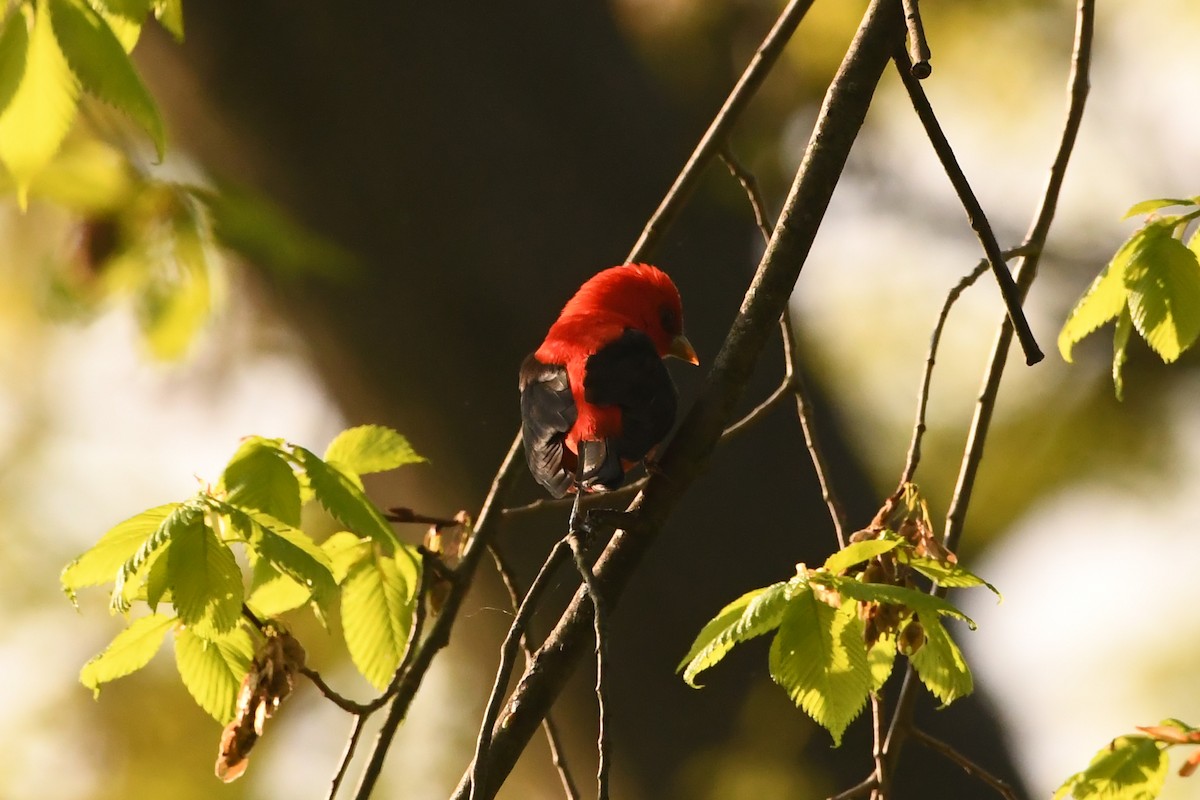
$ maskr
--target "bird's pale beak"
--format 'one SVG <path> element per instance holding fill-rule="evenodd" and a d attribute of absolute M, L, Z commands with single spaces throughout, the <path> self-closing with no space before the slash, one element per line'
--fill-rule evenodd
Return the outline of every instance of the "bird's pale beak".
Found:
<path fill-rule="evenodd" d="M 688 340 L 684 335 L 681 334 L 674 338 L 668 351 L 667 355 L 675 357 L 694 365 L 699 365 L 699 360 L 692 346 Z"/>

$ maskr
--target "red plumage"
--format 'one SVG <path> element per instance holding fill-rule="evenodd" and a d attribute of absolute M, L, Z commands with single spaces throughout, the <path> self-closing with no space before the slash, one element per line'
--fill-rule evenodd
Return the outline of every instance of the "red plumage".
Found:
<path fill-rule="evenodd" d="M 574 489 L 577 477 L 586 491 L 619 487 L 627 467 L 646 458 L 668 433 L 674 422 L 676 402 L 674 387 L 661 359 L 671 354 L 693 363 L 699 363 L 683 332 L 682 305 L 677 288 L 666 274 L 651 265 L 629 264 L 604 270 L 587 281 L 567 303 L 539 348 L 521 364 L 520 383 L 524 443 L 529 466 L 536 479 L 558 497 Z"/>

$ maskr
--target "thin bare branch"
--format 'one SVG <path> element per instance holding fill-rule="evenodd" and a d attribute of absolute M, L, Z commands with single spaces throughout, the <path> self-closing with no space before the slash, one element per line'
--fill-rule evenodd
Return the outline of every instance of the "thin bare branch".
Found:
<path fill-rule="evenodd" d="M 919 8 L 918 0 L 902 0 L 908 32 L 908 51 L 910 63 L 909 68 L 910 74 L 917 79 L 922 80 L 930 76 L 932 71 L 930 63 L 931 54 L 924 30 Z"/>
<path fill-rule="evenodd" d="M 581 508 L 586 509 L 627 503 L 646 485 L 648 475 L 614 490 L 585 494 L 580 500 Z M 566 509 L 572 507 L 575 501 L 573 495 L 562 498 L 543 498 L 524 505 L 505 508 L 500 512 L 505 519 L 553 509 Z"/>
<path fill-rule="evenodd" d="M 598 788 L 597 795 L 598 800 L 609 800 L 609 776 L 611 767 L 606 675 L 607 630 L 608 608 L 601 594 L 591 566 L 587 562 L 583 543 L 574 523 L 577 515 L 573 514 L 571 528 L 567 538 L 577 570 L 583 581 L 586 593 L 593 606 L 593 628 L 595 643 L 596 674 L 594 688 L 598 709 L 597 751 L 598 755 L 597 784 Z"/>
<path fill-rule="evenodd" d="M 453 527 L 462 524 L 460 520 L 450 519 L 422 514 L 406 507 L 390 507 L 385 515 L 387 521 L 398 523 L 411 523 L 432 525 L 438 528 Z"/>
<path fill-rule="evenodd" d="M 578 800 L 580 795 L 566 760 L 560 734 L 552 714 L 548 712 L 542 721 L 542 726 L 546 736 L 551 755 L 551 759 L 563 786 L 565 797 L 569 800 Z M 509 596 L 514 615 L 518 612 L 523 594 L 518 585 L 515 572 L 495 542 L 488 546 L 494 563 Z M 530 641 L 529 630 L 522 632 L 521 643 L 526 655 L 526 667 L 531 662 L 533 651 Z"/>
<path fill-rule="evenodd" d="M 810 457 L 826 504 L 835 528 L 835 533 L 840 547 L 845 548 L 845 515 L 832 487 L 829 467 L 815 433 L 815 427 L 812 422 L 812 403 L 797 365 L 795 350 L 795 323 L 792 309 L 789 303 L 780 320 L 785 366 L 784 383 L 767 399 L 738 422 L 728 427 L 722 438 L 730 436 L 769 411 L 789 388 L 796 398 L 797 413 Z M 731 173 L 743 187 L 753 211 L 757 225 L 765 240 L 769 242 L 771 233 L 766 223 L 765 203 L 755 176 L 736 159 L 727 147 L 720 156 Z"/>
<path fill-rule="evenodd" d="M 627 258 L 631 262 L 644 260 L 691 193 L 702 171 L 725 144 L 728 133 L 775 64 L 813 0 L 791 0 L 778 17 L 702 137 L 682 170 L 646 225 Z"/>
<path fill-rule="evenodd" d="M 513 666 L 520 641 L 526 630 L 539 598 L 544 591 L 555 568 L 565 559 L 569 545 L 565 537 L 556 544 L 541 567 L 519 607 L 501 648 L 501 656 L 493 686 L 487 703 L 477 739 L 470 781 L 470 800 L 488 796 L 486 790 L 488 783 L 488 751 L 492 741 L 493 732 Z"/>
<path fill-rule="evenodd" d="M 863 797 L 874 791 L 878 788 L 878 783 L 875 775 L 872 774 L 858 784 L 843 791 L 835 795 L 831 795 L 827 800 L 852 800 L 855 798 Z"/>
<path fill-rule="evenodd" d="M 792 387 L 791 382 L 785 379 L 771 394 L 741 418 L 727 427 L 722 434 L 723 441 L 736 435 L 763 418 L 791 393 Z"/>
<path fill-rule="evenodd" d="M 918 116 L 936 153 L 962 204 L 972 228 L 976 232 L 1000 288 L 1008 316 L 1014 326 L 1025 355 L 1027 364 L 1032 365 L 1045 358 L 1038 345 L 1022 309 L 1023 297 L 1005 263 L 992 228 L 960 166 L 918 79 L 913 76 L 907 66 L 907 57 L 901 48 L 893 54 L 898 72 Z"/>
<path fill-rule="evenodd" d="M 354 717 L 352 728 L 333 778 L 326 800 L 334 800 L 343 782 L 350 763 L 355 753 L 369 715 L 362 714 Z"/>
<path fill-rule="evenodd" d="M 1076 27 L 1068 94 L 1066 119 L 1041 202 L 1025 239 L 1025 245 L 1033 248 L 1016 267 L 1016 279 L 1022 299 L 1036 276 L 1037 268 L 1056 209 L 1067 167 L 1074 149 L 1087 100 L 1095 15 L 1095 0 L 1078 0 L 1076 11 Z M 945 531 L 945 544 L 948 549 L 957 549 L 990 422 L 1013 333 L 1011 317 L 1006 317 L 1000 325 L 986 371 L 968 436 L 958 480 L 948 513 Z M 920 685 L 910 664 L 907 669 L 893 714 L 885 746 L 890 761 L 895 763 L 912 728 L 913 711 Z M 945 587 L 935 586 L 933 591 L 943 597 L 947 591 Z"/>
<path fill-rule="evenodd" d="M 1016 793 L 1008 783 L 1000 779 L 946 743 L 914 727 L 911 734 L 915 740 L 957 764 L 969 775 L 987 784 L 1006 800 L 1018 800 Z"/>
<path fill-rule="evenodd" d="M 950 291 L 941 309 L 931 336 L 918 396 L 916 417 L 904 468 L 895 496 L 898 497 L 904 486 L 912 481 L 921 456 L 921 442 L 926 429 L 926 413 L 931 384 L 931 380 L 942 333 L 951 308 L 964 291 L 976 282 L 990 268 L 987 259 L 981 259 L 973 270 L 961 279 Z M 1004 251 L 1002 255 L 1006 262 L 1015 257 L 1028 254 L 1032 251 L 1031 246 L 1023 245 Z"/>

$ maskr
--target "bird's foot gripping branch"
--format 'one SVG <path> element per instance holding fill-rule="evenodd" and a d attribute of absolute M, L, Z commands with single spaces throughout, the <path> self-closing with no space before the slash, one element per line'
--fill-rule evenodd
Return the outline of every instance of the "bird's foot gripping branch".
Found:
<path fill-rule="evenodd" d="M 150 661 L 168 632 L 173 632 L 176 664 L 182 681 L 200 707 L 226 727 L 217 762 L 217 776 L 230 781 L 244 772 L 250 748 L 263 732 L 264 723 L 291 691 L 296 673 L 307 675 L 333 702 L 362 718 L 382 705 L 394 691 L 412 641 L 418 637 L 426 585 L 426 551 L 398 541 L 387 516 L 364 495 L 361 476 L 424 461 L 397 432 L 380 426 L 361 426 L 340 433 L 320 458 L 308 449 L 279 439 L 245 438 L 215 485 L 205 486 L 191 498 L 149 509 L 113 527 L 97 544 L 63 569 L 62 586 L 72 600 L 82 588 L 112 583 L 110 609 L 127 617 L 136 606 L 147 609 L 82 669 L 79 680 L 98 693 L 103 684 L 139 670 Z M 346 646 L 356 668 L 383 695 L 363 705 L 337 696 L 305 662 L 303 647 L 287 632 L 281 616 L 307 606 L 324 627 L 339 609 Z M 310 502 L 317 502 L 342 529 L 318 543 L 301 528 L 301 509 Z M 411 513 L 391 516 L 399 521 L 427 522 L 429 518 Z M 234 551 L 240 549 L 251 569 L 247 581 Z M 438 531 L 466 520 L 433 520 Z"/>
<path fill-rule="evenodd" d="M 703 628 L 679 667 L 686 682 L 695 688 L 697 675 L 718 663 L 735 645 L 774 632 L 769 657 L 769 672 L 801 709 L 830 732 L 836 746 L 845 730 L 866 705 L 869 695 L 880 690 L 893 670 L 897 653 L 907 656 L 924 685 L 945 705 L 972 692 L 973 678 L 964 658 L 942 621 L 944 617 L 958 619 L 974 629 L 974 623 L 951 603 L 918 587 L 921 578 L 949 587 L 992 586 L 962 567 L 934 535 L 925 504 L 912 484 L 907 484 L 896 500 L 889 500 L 869 526 L 851 536 L 851 542 L 815 569 L 799 564 L 792 579 L 754 590 L 727 605 Z"/>

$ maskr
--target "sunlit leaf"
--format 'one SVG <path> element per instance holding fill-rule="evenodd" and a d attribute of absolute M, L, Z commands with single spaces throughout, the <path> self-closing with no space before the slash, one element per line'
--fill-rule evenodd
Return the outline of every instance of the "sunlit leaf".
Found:
<path fill-rule="evenodd" d="M 158 273 L 159 278 L 148 286 L 141 298 L 140 315 L 147 342 L 153 355 L 160 359 L 171 360 L 181 357 L 194 342 L 200 330 L 210 317 L 212 304 L 211 268 L 207 251 L 195 215 L 182 213 L 173 225 L 174 269 Z"/>
<path fill-rule="evenodd" d="M 1168 225 L 1153 224 L 1147 227 L 1125 273 L 1125 284 L 1129 293 L 1129 309 L 1134 327 L 1165 362 L 1172 362 L 1195 341 L 1200 332 L 1200 264 L 1195 253 L 1172 235 Z"/>
<path fill-rule="evenodd" d="M 19 202 L 24 207 L 30 183 L 57 152 L 76 115 L 78 96 L 78 83 L 60 49 L 52 29 L 47 0 L 38 0 L 35 14 L 33 5 L 22 5 L 8 14 L 4 32 L 5 53 L 3 61 L 9 73 L 3 79 L 12 81 L 12 65 L 20 60 L 24 65 L 20 80 L 0 115 L 0 158 L 15 181 Z"/>
<path fill-rule="evenodd" d="M 831 733 L 835 746 L 839 745 L 845 729 L 864 707 L 873 681 L 863 641 L 863 629 L 854 605 L 847 603 L 837 610 L 820 601 L 810 589 L 806 587 L 796 593 L 788 604 L 770 649 L 769 662 L 771 676 L 801 709 Z"/>
<path fill-rule="evenodd" d="M 1057 344 L 1064 361 L 1071 362 L 1073 346 L 1101 326 L 1119 315 L 1126 306 L 1128 294 L 1125 283 L 1125 272 L 1137 246 L 1137 234 L 1125 242 L 1102 272 L 1097 276 L 1070 313 L 1059 334 Z"/>
<path fill-rule="evenodd" d="M 1137 203 L 1130 207 L 1123 217 L 1124 220 L 1134 216 L 1149 214 L 1162 208 L 1168 207 L 1193 205 L 1197 205 L 1197 198 L 1185 199 L 1187 198 L 1160 198 L 1145 200 Z"/>
<path fill-rule="evenodd" d="M 981 586 L 985 586 L 999 597 L 1000 593 L 993 585 L 956 563 L 946 563 L 933 558 L 916 556 L 903 552 L 898 560 L 908 565 L 926 577 L 943 586 L 954 588 L 969 588 Z"/>
<path fill-rule="evenodd" d="M 950 616 L 964 621 L 974 630 L 975 623 L 961 611 L 943 598 L 913 589 L 889 584 L 865 583 L 852 578 L 831 576 L 823 573 L 813 573 L 811 581 L 837 590 L 845 598 L 865 602 L 879 602 L 905 606 L 921 615 L 923 619 L 940 615 Z"/>
<path fill-rule="evenodd" d="M 928 690 L 945 705 L 970 694 L 973 690 L 973 677 L 962 653 L 936 615 L 921 615 L 920 620 L 926 636 L 926 642 L 909 658 L 915 671 Z"/>
<path fill-rule="evenodd" d="M 342 583 L 353 567 L 373 553 L 373 547 L 369 539 L 359 537 L 352 533 L 345 531 L 340 531 L 331 535 L 321 544 L 321 548 L 327 555 L 330 561 L 335 580 L 338 584 Z"/>
<path fill-rule="evenodd" d="M 184 26 L 182 8 L 182 0 L 153 0 L 153 7 L 155 15 L 162 26 L 178 41 L 182 42 L 184 38 Z"/>
<path fill-rule="evenodd" d="M 0 114 L 8 106 L 19 86 L 25 71 L 25 63 L 29 42 L 28 17 L 19 10 L 8 10 L 0 23 Z"/>
<path fill-rule="evenodd" d="M 255 648 L 254 639 L 245 626 L 240 626 L 219 637 L 211 639 L 198 636 L 190 629 L 182 629 L 175 637 L 176 664 L 183 683 L 198 705 L 223 725 L 232 719 L 241 682 L 249 670 Z"/>
<path fill-rule="evenodd" d="M 407 439 L 393 429 L 378 425 L 363 425 L 343 431 L 330 443 L 323 457 L 326 462 L 333 463 L 346 470 L 360 475 L 391 470 L 408 464 L 424 462 L 424 458 L 415 453 Z"/>
<path fill-rule="evenodd" d="M 160 647 L 164 636 L 174 622 L 174 618 L 166 615 L 153 614 L 136 620 L 112 640 L 105 650 L 88 661 L 81 670 L 79 680 L 98 696 L 101 685 L 139 670 L 148 663 Z"/>
<path fill-rule="evenodd" d="M 852 543 L 829 556 L 824 565 L 827 571 L 834 574 L 839 574 L 850 567 L 881 554 L 894 550 L 901 543 L 899 539 L 891 538 L 884 539 L 872 539 Z"/>
<path fill-rule="evenodd" d="M 412 629 L 415 589 L 420 576 L 412 572 L 409 559 L 377 555 L 358 564 L 347 577 L 342 586 L 342 624 L 346 643 L 352 659 L 359 671 L 372 685 L 381 690 L 387 687 L 405 652 Z"/>
<path fill-rule="evenodd" d="M 203 637 L 213 637 L 230 631 L 239 623 L 244 593 L 242 575 L 231 550 L 204 523 L 202 516 L 197 516 L 191 524 L 177 531 L 172 537 L 168 553 L 168 577 L 175 608 L 181 621 Z"/>
<path fill-rule="evenodd" d="M 1123 368 L 1127 358 L 1127 350 L 1130 334 L 1133 328 L 1131 316 L 1127 308 L 1122 311 L 1118 319 L 1114 333 L 1112 373 L 1114 384 L 1115 395 L 1118 400 L 1123 399 Z"/>
<path fill-rule="evenodd" d="M 1070 777 L 1054 794 L 1055 800 L 1071 797 L 1081 800 L 1155 800 L 1162 788 L 1169 766 L 1167 754 L 1154 740 L 1143 736 L 1123 736 L 1116 739 L 1096 754 L 1087 769 Z"/>
<path fill-rule="evenodd" d="M 879 691 L 886 682 L 893 669 L 897 649 L 896 638 L 890 635 L 880 638 L 868 651 L 867 656 L 868 664 L 871 674 L 871 691 Z"/>
<path fill-rule="evenodd" d="M 737 644 L 767 633 L 778 627 L 787 604 L 787 582 L 780 582 L 745 594 L 725 607 L 711 620 L 700 631 L 687 654 L 677 667 L 677 671 L 683 671 L 683 678 L 689 686 L 699 687 L 695 680 L 699 673 L 719 662 Z"/>
<path fill-rule="evenodd" d="M 128 610 L 133 595 L 139 587 L 139 581 L 144 579 L 145 573 L 151 562 L 177 533 L 192 528 L 197 525 L 203 526 L 202 510 L 192 502 L 176 505 L 153 532 L 122 565 L 117 574 L 112 594 L 111 606 L 114 610 L 123 612 Z"/>
<path fill-rule="evenodd" d="M 304 606 L 312 599 L 312 590 L 277 569 L 264 559 L 260 559 L 255 565 L 250 593 L 245 602 L 259 619 L 271 618 Z"/>
<path fill-rule="evenodd" d="M 171 503 L 144 511 L 114 526 L 90 549 L 67 565 L 62 572 L 60 578 L 64 591 L 74 600 L 74 592 L 83 587 L 103 584 L 116 580 L 118 572 L 122 567 L 180 504 Z"/>
<path fill-rule="evenodd" d="M 123 45 L 103 18 L 83 0 L 48 0 L 55 35 L 71 69 L 88 91 L 125 113 L 149 134 L 161 159 L 165 149 L 165 137 L 162 120 L 153 99 L 139 77 Z"/>
<path fill-rule="evenodd" d="M 243 443 L 224 470 L 221 483 L 226 493 L 226 500 L 232 505 L 262 511 L 294 527 L 300 525 L 300 488 L 298 479 L 289 462 L 274 448 L 256 438 Z"/>
<path fill-rule="evenodd" d="M 388 553 L 393 552 L 399 543 L 386 519 L 366 496 L 356 482 L 335 465 L 328 464 L 311 452 L 301 447 L 293 447 L 296 457 L 308 476 L 311 487 L 319 503 L 336 519 L 354 532 L 371 538 L 385 548 Z"/>

